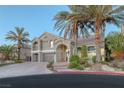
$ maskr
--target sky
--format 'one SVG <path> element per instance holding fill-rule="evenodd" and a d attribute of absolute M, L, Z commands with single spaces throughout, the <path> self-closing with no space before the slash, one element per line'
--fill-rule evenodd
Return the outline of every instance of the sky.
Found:
<path fill-rule="evenodd" d="M 27 30 L 30 34 L 30 38 L 31 40 L 36 37 L 38 37 L 45 32 L 49 32 L 55 34 L 55 35 L 59 35 L 59 32 L 55 31 L 54 26 L 55 20 L 54 22 L 53 17 L 60 11 L 67 11 L 69 10 L 68 6 L 64 5 L 45 5 L 35 6 L 37 5 L 31 6 L 32 5 L 24 6 L 25 5 L 19 6 L 2 6 L 1 4 L 0 9 L 0 45 L 5 44 L 10 44 L 14 43 L 14 42 L 6 40 L 5 37 L 7 33 L 7 32 L 11 31 L 15 31 L 15 27 L 17 26 L 20 27 L 24 27 L 26 32 Z M 106 34 L 107 34 L 112 31 L 119 31 L 120 29 L 115 26 L 111 25 L 108 25 L 106 28 Z"/>

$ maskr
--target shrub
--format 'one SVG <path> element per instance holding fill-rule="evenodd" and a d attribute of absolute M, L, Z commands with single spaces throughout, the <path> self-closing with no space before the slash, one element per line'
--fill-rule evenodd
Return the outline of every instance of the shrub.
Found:
<path fill-rule="evenodd" d="M 22 60 L 17 60 L 17 59 L 13 62 L 18 63 L 22 63 Z"/>
<path fill-rule="evenodd" d="M 84 57 L 86 58 L 80 58 L 80 64 L 84 64 L 88 62 L 88 57 Z"/>
<path fill-rule="evenodd" d="M 81 58 L 87 58 L 88 57 L 87 50 L 87 46 L 85 45 L 84 44 L 81 48 Z"/>
<path fill-rule="evenodd" d="M 96 56 L 93 56 L 92 58 L 92 62 L 95 63 L 96 63 Z"/>
<path fill-rule="evenodd" d="M 123 59 L 124 55 L 123 51 L 113 51 L 113 56 L 117 59 Z"/>
<path fill-rule="evenodd" d="M 50 61 L 47 65 L 47 68 L 49 68 L 53 69 L 54 65 L 53 67 L 54 61 Z"/>
<path fill-rule="evenodd" d="M 70 57 L 70 61 L 69 68 L 73 69 L 71 68 L 73 68 L 81 70 L 84 70 L 84 68 L 89 66 L 87 60 L 88 62 L 88 57 L 79 58 L 79 56 L 77 55 L 73 55 Z"/>
<path fill-rule="evenodd" d="M 75 61 L 72 61 L 71 63 L 70 61 L 69 68 L 76 68 L 79 64 L 79 63 Z"/>
<path fill-rule="evenodd" d="M 79 58 L 80 59 L 78 55 L 72 55 L 69 60 L 71 62 L 79 62 Z"/>
<path fill-rule="evenodd" d="M 4 61 L 12 59 L 11 58 L 11 56 L 13 52 L 12 50 L 12 46 L 10 45 L 3 45 L 1 46 L 0 47 L 0 53 L 2 53 L 1 59 Z"/>
<path fill-rule="evenodd" d="M 85 66 L 83 65 L 79 65 L 75 68 L 79 70 L 84 70 Z"/>
<path fill-rule="evenodd" d="M 101 64 L 107 64 L 107 62 L 105 61 L 100 61 Z"/>
<path fill-rule="evenodd" d="M 70 61 L 69 68 L 75 68 L 80 64 L 79 61 L 80 59 L 78 55 L 72 55 L 69 60 Z"/>

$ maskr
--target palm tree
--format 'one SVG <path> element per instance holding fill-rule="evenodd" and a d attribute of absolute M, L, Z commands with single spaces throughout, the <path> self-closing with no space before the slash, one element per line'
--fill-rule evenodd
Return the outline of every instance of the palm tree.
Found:
<path fill-rule="evenodd" d="M 111 51 L 114 57 L 115 55 L 115 58 L 120 59 L 122 59 L 124 56 L 124 37 L 121 33 L 117 32 L 113 32 L 111 33 L 108 35 L 107 34 L 106 41 L 106 45 L 109 50 L 111 50 Z"/>
<path fill-rule="evenodd" d="M 22 27 L 23 28 L 15 27 L 16 31 L 15 32 L 13 31 L 9 31 L 6 36 L 6 39 L 9 40 L 16 42 L 17 42 L 18 49 L 17 53 L 18 51 L 18 60 L 20 60 L 20 50 L 23 46 L 24 45 L 30 41 L 29 38 L 29 33 L 24 31 L 24 28 Z"/>
<path fill-rule="evenodd" d="M 70 11 L 61 11 L 54 16 L 54 20 L 56 21 L 55 24 L 54 28 L 61 33 L 58 34 L 63 35 L 64 38 L 72 39 L 75 43 L 75 53 L 77 53 L 77 38 L 81 36 L 85 38 L 89 35 L 88 29 L 86 28 L 89 28 L 93 30 L 93 26 L 92 28 L 93 21 L 87 21 L 87 17 L 85 15 L 81 15 L 81 14 L 78 9 L 78 7 L 73 6 L 69 6 Z"/>
<path fill-rule="evenodd" d="M 102 42 L 101 41 L 101 34 L 103 31 L 103 30 L 107 24 L 107 23 L 114 24 L 118 26 L 122 23 L 124 23 L 124 13 L 123 15 L 124 11 L 124 6 L 119 6 L 103 5 L 92 5 L 90 6 L 83 6 L 82 9 L 82 14 L 87 15 L 88 18 L 89 16 L 89 20 L 91 20 L 95 22 L 95 32 L 96 48 L 96 61 L 99 62 L 100 62 L 101 58 L 101 50 L 100 46 Z"/>
<path fill-rule="evenodd" d="M 3 45 L 1 46 L 0 47 L 0 54 L 1 52 L 4 58 L 4 60 L 10 60 L 10 59 L 12 55 L 13 50 L 12 52 L 12 46 L 10 45 Z"/>

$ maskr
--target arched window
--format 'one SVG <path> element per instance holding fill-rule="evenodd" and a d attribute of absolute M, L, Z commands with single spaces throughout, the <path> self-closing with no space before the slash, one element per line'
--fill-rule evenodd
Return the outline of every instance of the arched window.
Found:
<path fill-rule="evenodd" d="M 54 43 L 51 39 L 50 44 L 50 48 L 53 48 L 54 44 L 52 43 Z"/>
<path fill-rule="evenodd" d="M 38 42 L 34 42 L 33 45 L 33 50 L 38 50 Z"/>

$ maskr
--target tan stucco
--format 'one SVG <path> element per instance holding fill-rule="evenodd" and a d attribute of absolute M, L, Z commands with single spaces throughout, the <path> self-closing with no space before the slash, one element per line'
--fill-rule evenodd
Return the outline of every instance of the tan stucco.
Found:
<path fill-rule="evenodd" d="M 32 62 L 34 58 L 33 57 L 37 55 L 37 57 L 39 62 L 43 61 L 45 53 L 49 53 L 49 56 L 51 58 L 50 56 L 54 56 L 53 59 L 48 59 L 51 60 L 57 61 L 57 56 L 58 58 L 57 51 L 58 46 L 62 45 L 66 46 L 66 54 L 68 58 L 68 61 L 71 54 L 72 55 L 74 51 L 74 45 L 75 43 L 72 41 L 71 40 L 62 38 L 63 37 L 56 36 L 50 33 L 46 32 L 44 33 L 39 37 L 33 40 L 32 45 L 33 46 L 35 46 L 33 45 L 37 42 L 38 44 L 36 50 L 33 49 L 34 47 L 32 47 L 31 51 L 32 57 Z M 96 55 L 96 51 L 94 50 L 89 52 L 88 50 L 88 57 L 91 57 Z M 92 42 L 92 43 L 87 41 L 86 44 L 88 46 L 94 46 L 95 48 L 95 42 Z M 104 55 L 104 48 L 101 48 L 101 54 Z M 53 41 L 53 45 L 52 49 L 50 44 L 52 44 L 49 42 Z M 84 44 L 80 42 L 80 44 L 77 44 L 79 48 L 80 46 L 81 48 L 81 43 L 82 45 Z M 78 53 L 80 57 L 80 50 Z M 47 58 L 46 55 L 45 57 Z"/>

